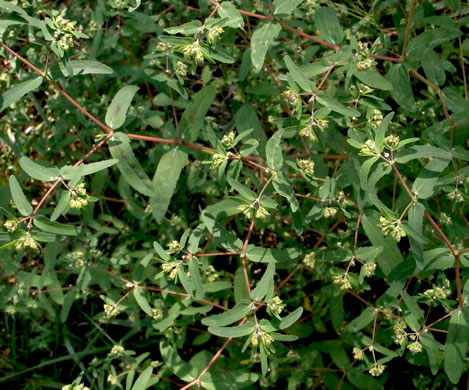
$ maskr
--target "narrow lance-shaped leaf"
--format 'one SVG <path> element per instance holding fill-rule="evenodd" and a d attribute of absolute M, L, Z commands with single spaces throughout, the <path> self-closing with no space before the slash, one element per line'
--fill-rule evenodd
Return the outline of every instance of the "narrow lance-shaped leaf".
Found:
<path fill-rule="evenodd" d="M 238 304 L 230 310 L 223 313 L 205 318 L 202 321 L 203 324 L 207 326 L 226 326 L 231 324 L 242 319 L 251 312 L 250 301 L 244 300 Z"/>
<path fill-rule="evenodd" d="M 55 221 L 66 209 L 68 207 L 70 198 L 71 196 L 69 191 L 68 190 L 64 190 L 61 194 L 58 202 L 56 207 L 53 212 L 50 218 L 51 221 Z"/>
<path fill-rule="evenodd" d="M 252 290 L 250 295 L 252 300 L 256 301 L 260 301 L 264 298 L 267 293 L 269 285 L 269 281 L 274 278 L 275 268 L 275 263 L 269 263 L 266 270 L 263 275 L 261 279 L 258 283 L 255 289 Z"/>
<path fill-rule="evenodd" d="M 150 203 L 153 216 L 157 222 L 161 222 L 168 208 L 178 180 L 181 172 L 188 160 L 186 153 L 176 149 L 174 149 L 165 153 L 162 157 L 159 163 L 154 176 L 153 181 L 154 194 L 150 199 Z"/>
<path fill-rule="evenodd" d="M 34 218 L 34 225 L 40 229 L 46 232 L 54 234 L 70 236 L 74 236 L 78 235 L 78 231 L 77 227 L 48 220 L 48 219 L 42 216 L 38 216 Z"/>
<path fill-rule="evenodd" d="M 295 323 L 301 316 L 303 312 L 303 308 L 300 306 L 281 320 L 279 325 L 279 329 L 285 329 L 289 327 Z"/>
<path fill-rule="evenodd" d="M 268 49 L 272 44 L 275 39 L 276 39 L 282 28 L 281 28 L 280 24 L 272 22 L 268 22 L 264 23 L 261 23 L 255 30 L 252 36 L 251 43 L 251 59 L 255 72 L 258 72 L 263 66 L 266 54 Z"/>
<path fill-rule="evenodd" d="M 252 334 L 254 330 L 254 326 L 252 323 L 231 327 L 217 327 L 215 326 L 207 328 L 209 332 L 217 336 L 235 338 L 245 336 Z"/>
<path fill-rule="evenodd" d="M 193 258 L 189 261 L 189 265 L 188 265 L 191 278 L 195 292 L 195 297 L 196 299 L 200 299 L 204 297 L 204 292 L 200 275 L 200 273 L 197 260 Z"/>
<path fill-rule="evenodd" d="M 154 191 L 152 183 L 136 158 L 131 147 L 129 139 L 125 134 L 117 132 L 113 136 L 109 142 L 109 149 L 112 156 L 119 161 L 117 166 L 127 182 L 135 189 L 141 193 L 148 196 L 152 196 Z"/>
<path fill-rule="evenodd" d="M 183 114 L 179 125 L 179 129 L 185 142 L 192 142 L 196 140 L 202 127 L 208 111 L 216 95 L 216 91 L 214 85 L 209 85 L 192 96 L 192 99 Z"/>
<path fill-rule="evenodd" d="M 192 295 L 193 295 L 193 292 L 192 285 L 188 278 L 185 270 L 183 266 L 179 265 L 177 268 L 177 273 L 180 281 L 183 286 L 183 287 L 187 294 Z"/>
<path fill-rule="evenodd" d="M 67 62 L 66 70 L 69 70 L 69 74 L 65 76 L 71 76 L 91 74 L 112 74 L 113 72 L 112 68 L 104 64 L 97 61 L 83 60 L 75 60 Z"/>
<path fill-rule="evenodd" d="M 296 8 L 302 3 L 302 0 L 274 0 L 273 4 L 274 6 L 274 15 L 277 16 L 286 16 L 291 15 Z"/>
<path fill-rule="evenodd" d="M 78 169 L 81 169 L 80 175 L 83 176 L 90 175 L 110 167 L 118 163 L 118 159 L 111 159 L 92 163 L 86 164 L 82 164 L 79 166 L 70 166 L 68 165 L 61 168 L 60 172 L 62 176 L 65 180 L 70 180 Z"/>
<path fill-rule="evenodd" d="M 469 312 L 467 307 L 456 313 L 451 317 L 444 352 L 444 369 L 452 384 L 457 384 L 459 381 L 463 371 L 466 366 L 467 350 L 467 346 L 469 338 Z"/>
<path fill-rule="evenodd" d="M 27 157 L 22 156 L 19 161 L 21 167 L 31 178 L 42 181 L 55 181 L 60 175 L 60 169 L 53 167 L 44 167 L 40 164 L 36 163 Z"/>
<path fill-rule="evenodd" d="M 321 8 L 316 9 L 315 16 L 315 24 L 319 31 L 322 38 L 327 41 L 334 44 L 339 44 L 343 41 L 344 35 L 343 30 L 336 15 L 336 10 L 332 8 Z"/>
<path fill-rule="evenodd" d="M 150 379 L 152 375 L 153 370 L 153 366 L 149 366 L 142 372 L 134 384 L 132 388 L 132 390 L 145 390 Z"/>
<path fill-rule="evenodd" d="M 266 152 L 267 166 L 271 169 L 275 171 L 281 169 L 283 162 L 282 150 L 280 145 L 284 131 L 279 129 L 267 142 L 266 147 Z"/>
<path fill-rule="evenodd" d="M 40 86 L 43 80 L 42 76 L 29 80 L 16 84 L 9 89 L 0 96 L 0 112 L 4 110 L 4 109 L 17 101 L 25 95 L 30 92 L 34 90 Z"/>
<path fill-rule="evenodd" d="M 394 112 L 391 112 L 382 120 L 380 124 L 375 131 L 375 139 L 376 149 L 377 153 L 381 153 L 383 151 L 385 134 L 390 123 L 394 115 Z"/>
<path fill-rule="evenodd" d="M 340 103 L 333 98 L 329 96 L 322 92 L 318 92 L 316 99 L 319 103 L 332 110 L 346 116 L 355 117 L 359 117 L 361 114 L 357 110 L 349 108 Z"/>
<path fill-rule="evenodd" d="M 135 287 L 133 290 L 133 294 L 136 301 L 140 307 L 147 315 L 152 316 L 153 316 L 152 308 L 151 307 L 147 299 L 144 294 L 144 290 L 143 289 L 139 287 Z"/>
<path fill-rule="evenodd" d="M 105 120 L 107 125 L 113 129 L 117 129 L 123 125 L 126 119 L 128 109 L 133 98 L 140 87 L 129 85 L 122 88 L 117 92 L 112 101 L 106 113 Z"/>
<path fill-rule="evenodd" d="M 15 176 L 11 175 L 9 179 L 10 190 L 14 202 L 20 214 L 24 216 L 28 216 L 33 213 L 33 208 L 25 196 Z"/>
<path fill-rule="evenodd" d="M 182 380 L 186 382 L 190 382 L 196 378 L 198 373 L 196 368 L 192 366 L 188 363 L 183 360 L 177 353 L 173 346 L 166 340 L 160 343 L 160 350 L 161 356 L 169 369 L 173 373 Z"/>
<path fill-rule="evenodd" d="M 284 56 L 284 60 L 287 67 L 293 80 L 298 84 L 298 86 L 306 92 L 313 92 L 314 88 L 314 83 L 307 77 L 304 74 L 294 63 L 289 56 Z"/>

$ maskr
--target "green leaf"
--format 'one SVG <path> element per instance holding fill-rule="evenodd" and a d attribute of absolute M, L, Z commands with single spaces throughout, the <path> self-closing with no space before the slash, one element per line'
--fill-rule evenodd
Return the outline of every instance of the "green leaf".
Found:
<path fill-rule="evenodd" d="M 293 335 L 283 334 L 275 332 L 271 332 L 270 334 L 275 340 L 279 341 L 290 342 L 295 341 L 299 338 L 297 335 Z"/>
<path fill-rule="evenodd" d="M 320 91 L 317 95 L 316 100 L 321 104 L 329 108 L 333 111 L 337 112 L 343 115 L 351 117 L 359 117 L 361 113 L 356 110 L 347 107 L 337 101 L 331 97 Z"/>
<path fill-rule="evenodd" d="M 163 359 L 165 363 L 167 368 L 175 375 L 182 380 L 186 382 L 190 382 L 196 378 L 198 374 L 196 368 L 181 359 L 177 352 L 170 344 L 167 340 L 163 340 L 160 344 L 160 352 Z"/>
<path fill-rule="evenodd" d="M 171 198 L 174 192 L 180 175 L 182 170 L 188 161 L 188 154 L 177 149 L 172 149 L 164 154 L 159 161 L 153 180 L 154 195 L 150 197 L 150 203 L 153 216 L 158 223 L 160 223 L 165 215 L 170 204 Z"/>
<path fill-rule="evenodd" d="M 268 369 L 268 359 L 266 351 L 263 343 L 260 343 L 259 346 L 260 355 L 261 365 L 261 372 L 264 377 L 268 376 L 267 375 Z"/>
<path fill-rule="evenodd" d="M 374 67 L 367 70 L 354 72 L 354 76 L 356 77 L 363 83 L 367 85 L 372 88 L 383 90 L 393 90 L 393 84 L 385 78 L 377 71 L 375 67 Z"/>
<path fill-rule="evenodd" d="M 106 65 L 97 61 L 83 60 L 71 60 L 66 64 L 66 68 L 67 74 L 64 76 L 71 76 L 91 74 L 113 74 L 113 69 Z"/>
<path fill-rule="evenodd" d="M 283 162 L 282 150 L 280 145 L 284 131 L 282 130 L 277 130 L 273 135 L 267 142 L 266 147 L 266 152 L 267 166 L 272 170 L 276 171 L 282 168 Z"/>
<path fill-rule="evenodd" d="M 364 328 L 373 321 L 373 320 L 375 316 L 375 309 L 371 307 L 367 307 L 359 316 L 355 318 L 348 324 L 344 330 L 344 332 L 356 333 L 357 332 Z"/>
<path fill-rule="evenodd" d="M 278 329 L 282 330 L 288 328 L 296 322 L 301 316 L 303 312 L 303 307 L 300 306 L 281 320 L 278 326 Z"/>
<path fill-rule="evenodd" d="M 251 60 L 254 68 L 254 72 L 258 72 L 263 66 L 265 58 L 267 51 L 279 34 L 282 29 L 279 23 L 271 22 L 264 22 L 259 24 L 255 30 L 252 35 L 251 42 Z"/>
<path fill-rule="evenodd" d="M 177 273 L 183 287 L 187 294 L 191 295 L 192 297 L 193 293 L 193 290 L 191 281 L 189 281 L 184 266 L 180 265 L 177 268 Z"/>
<path fill-rule="evenodd" d="M 290 73 L 289 73 L 293 79 L 298 85 L 302 89 L 307 92 L 313 92 L 315 87 L 313 82 L 307 77 L 304 74 L 294 63 L 289 56 L 284 56 L 284 61 Z"/>
<path fill-rule="evenodd" d="M 372 166 L 379 160 L 379 156 L 375 156 L 369 158 L 361 165 L 359 175 L 361 188 L 365 190 L 367 188 L 368 182 L 368 178 L 369 172 Z"/>
<path fill-rule="evenodd" d="M 131 85 L 127 85 L 119 90 L 114 97 L 110 105 L 107 110 L 106 114 L 105 119 L 106 124 L 111 128 L 115 130 L 122 126 L 126 119 L 128 109 L 135 94 L 138 91 L 139 87 Z"/>
<path fill-rule="evenodd" d="M 321 37 L 328 42 L 335 44 L 340 44 L 344 38 L 344 33 L 342 28 L 336 15 L 336 10 L 332 8 L 326 7 L 327 8 L 322 7 L 315 10 L 315 24 L 320 33 Z"/>
<path fill-rule="evenodd" d="M 440 148 L 430 145 L 418 145 L 410 148 L 399 151 L 396 156 L 396 161 L 399 163 L 406 163 L 411 160 L 421 158 L 429 158 L 436 157 L 447 160 L 451 160 L 452 157 L 450 152 L 448 152 Z"/>
<path fill-rule="evenodd" d="M 196 140 L 204 123 L 205 117 L 216 95 L 216 89 L 212 84 L 204 88 L 192 96 L 192 99 L 183 114 L 179 125 L 179 129 L 185 142 L 192 142 Z"/>
<path fill-rule="evenodd" d="M 144 290 L 140 287 L 136 286 L 133 290 L 133 294 L 135 299 L 137 303 L 144 312 L 151 317 L 153 316 L 152 308 L 148 302 L 147 298 L 145 296 Z"/>
<path fill-rule="evenodd" d="M 235 122 L 239 135 L 245 131 L 250 129 L 254 129 L 253 132 L 254 137 L 259 143 L 259 153 L 263 154 L 265 150 L 265 146 L 267 141 L 267 137 L 260 121 L 255 110 L 252 105 L 248 104 L 243 104 L 235 114 Z"/>
<path fill-rule="evenodd" d="M 130 141 L 127 135 L 116 131 L 109 142 L 109 149 L 113 158 L 118 160 L 117 166 L 121 173 L 124 177 L 128 184 L 141 193 L 148 196 L 152 196 L 154 193 L 154 188 L 152 183 L 138 161 L 134 154 L 130 144 Z"/>
<path fill-rule="evenodd" d="M 111 159 L 92 163 L 86 164 L 82 164 L 79 166 L 73 166 L 67 165 L 61 168 L 60 169 L 60 175 L 66 180 L 72 179 L 75 174 L 80 170 L 79 174 L 82 176 L 90 175 L 110 167 L 118 163 L 118 159 Z"/>
<path fill-rule="evenodd" d="M 252 323 L 248 323 L 243 325 L 232 327 L 222 327 L 212 326 L 208 328 L 209 332 L 217 336 L 231 338 L 235 338 L 249 335 L 253 333 L 255 328 Z"/>
<path fill-rule="evenodd" d="M 420 330 L 424 320 L 424 313 L 422 309 L 418 306 L 417 299 L 411 296 L 402 290 L 401 295 L 407 307 L 410 312 L 411 313 L 405 316 L 406 321 L 411 329 L 415 331 Z"/>
<path fill-rule="evenodd" d="M 69 191 L 68 190 L 64 190 L 61 194 L 59 200 L 55 209 L 50 218 L 51 221 L 55 221 L 67 208 L 69 204 L 69 201 L 71 196 Z"/>
<path fill-rule="evenodd" d="M 202 324 L 209 326 L 214 326 L 223 327 L 234 323 L 241 320 L 245 317 L 251 312 L 251 308 L 249 300 L 243 300 L 231 309 L 220 314 L 211 316 L 203 319 Z"/>
<path fill-rule="evenodd" d="M 410 40 L 407 50 L 407 57 L 409 61 L 421 61 L 436 47 L 446 42 L 451 41 L 459 37 L 462 33 L 459 29 L 443 27 L 439 27 L 434 29 L 430 29 L 425 31 L 417 37 Z"/>
<path fill-rule="evenodd" d="M 54 167 L 50 168 L 44 167 L 34 162 L 26 156 L 22 156 L 19 161 L 21 167 L 28 175 L 34 179 L 42 181 L 55 181 L 60 175 L 60 170 Z"/>
<path fill-rule="evenodd" d="M 201 28 L 202 24 L 199 20 L 194 20 L 176 27 L 166 28 L 164 31 L 170 34 L 179 34 L 179 33 L 183 35 L 188 36 L 194 35 L 198 33 L 200 28 Z"/>
<path fill-rule="evenodd" d="M 461 376 L 466 366 L 467 348 L 469 337 L 469 312 L 468 308 L 464 308 L 451 316 L 448 329 L 448 333 L 444 350 L 444 369 L 452 384 L 458 384 Z"/>
<path fill-rule="evenodd" d="M 384 147 L 384 142 L 385 134 L 390 123 L 394 115 L 394 112 L 391 112 L 382 120 L 380 124 L 375 131 L 375 137 L 376 149 L 377 153 L 381 153 L 383 151 Z"/>
<path fill-rule="evenodd" d="M 438 181 L 440 175 L 443 171 L 448 165 L 450 161 L 449 159 L 433 158 L 420 172 L 418 176 L 415 180 L 413 184 L 412 189 L 414 193 L 418 194 L 417 197 L 421 199 L 427 199 L 431 197 L 434 192 L 434 188 Z"/>
<path fill-rule="evenodd" d="M 289 180 L 287 176 L 280 170 L 275 177 L 272 182 L 273 186 L 277 193 L 281 195 L 282 197 L 286 198 L 290 205 L 292 212 L 296 212 L 299 208 L 299 203 L 295 196 L 293 189 Z"/>
<path fill-rule="evenodd" d="M 221 18 L 229 18 L 225 25 L 234 28 L 239 28 L 244 29 L 244 21 L 243 19 L 232 2 L 228 2 L 224 1 L 218 9 L 218 13 Z"/>
<path fill-rule="evenodd" d="M 269 248 L 259 247 L 252 245 L 248 245 L 246 249 L 246 256 L 249 260 L 254 262 L 269 263 L 296 263 L 298 257 L 302 254 L 301 250 L 294 248 L 279 249 L 273 248 Z"/>
<path fill-rule="evenodd" d="M 427 354 L 430 364 L 430 368 L 433 375 L 436 375 L 441 364 L 443 357 L 441 351 L 443 349 L 441 344 L 435 340 L 431 332 L 425 332 L 420 335 L 420 340 L 424 348 L 424 350 Z"/>
<path fill-rule="evenodd" d="M 188 266 L 191 277 L 191 281 L 193 285 L 195 292 L 195 299 L 202 299 L 204 296 L 204 290 L 202 285 L 202 281 L 200 275 L 199 269 L 198 262 L 196 259 L 192 258 L 189 262 Z"/>
<path fill-rule="evenodd" d="M 132 388 L 132 390 L 145 390 L 147 387 L 147 385 L 151 378 L 153 371 L 153 367 L 149 366 L 140 374 L 138 378 L 134 384 Z"/>
<path fill-rule="evenodd" d="M 398 104 L 405 109 L 411 112 L 415 112 L 415 100 L 413 92 L 410 81 L 409 75 L 405 65 L 401 64 L 390 64 L 388 72 L 386 77 L 392 85 L 391 95 Z"/>
<path fill-rule="evenodd" d="M 16 102 L 25 95 L 30 92 L 36 89 L 41 85 L 43 79 L 42 77 L 38 77 L 33 79 L 22 82 L 14 85 L 0 96 L 0 113 L 7 107 Z"/>
<path fill-rule="evenodd" d="M 270 281 L 273 280 L 274 275 L 275 271 L 275 263 L 269 263 L 266 270 L 257 285 L 251 292 L 250 296 L 252 300 L 256 301 L 260 301 L 264 298 L 267 293 Z"/>
<path fill-rule="evenodd" d="M 42 216 L 36 216 L 34 219 L 34 225 L 40 229 L 46 232 L 54 234 L 70 236 L 74 236 L 78 235 L 78 228 L 72 225 L 68 225 L 48 220 L 48 219 Z"/>
<path fill-rule="evenodd" d="M 20 214 L 24 216 L 28 216 L 32 214 L 33 209 L 31 205 L 25 196 L 15 176 L 11 175 L 9 179 L 10 190 L 12 198 Z"/>
<path fill-rule="evenodd" d="M 244 198 L 248 201 L 250 202 L 254 201 L 257 197 L 257 194 L 245 186 L 235 180 L 231 179 L 232 178 L 227 178 L 227 181 L 233 189 L 234 189 Z"/>
<path fill-rule="evenodd" d="M 302 3 L 302 0 L 274 0 L 273 4 L 274 6 L 274 15 L 277 16 L 286 16 L 291 15 L 296 8 Z"/>

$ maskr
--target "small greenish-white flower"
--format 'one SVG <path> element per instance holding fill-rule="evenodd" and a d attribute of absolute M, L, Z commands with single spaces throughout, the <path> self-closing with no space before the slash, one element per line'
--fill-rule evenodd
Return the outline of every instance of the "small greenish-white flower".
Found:
<path fill-rule="evenodd" d="M 369 372 L 371 375 L 376 377 L 381 375 L 384 371 L 386 366 L 384 365 L 379 364 L 375 363 L 371 369 L 370 368 Z"/>
<path fill-rule="evenodd" d="M 338 285 L 339 285 L 340 289 L 343 290 L 351 289 L 352 287 L 350 282 L 349 277 L 347 273 L 345 273 L 341 275 L 335 275 L 333 278 L 333 284 Z"/>
<path fill-rule="evenodd" d="M 438 299 L 442 300 L 446 299 L 450 296 L 451 292 L 449 280 L 447 279 L 446 279 L 443 286 L 437 286 L 431 289 L 427 289 L 423 294 L 427 297 L 433 300 L 437 300 Z"/>
<path fill-rule="evenodd" d="M 293 106 L 297 104 L 299 97 L 298 93 L 291 89 L 288 89 L 284 91 L 283 90 L 282 95 L 287 102 Z"/>
<path fill-rule="evenodd" d="M 239 208 L 244 215 L 249 219 L 253 219 L 255 215 L 256 208 L 256 204 L 254 203 L 249 204 L 251 205 L 243 205 L 239 206 Z"/>
<path fill-rule="evenodd" d="M 256 209 L 255 214 L 255 218 L 260 219 L 264 219 L 271 214 L 269 214 L 269 213 L 264 207 L 260 206 Z"/>
<path fill-rule="evenodd" d="M 175 254 L 181 251 L 182 248 L 179 242 L 175 240 L 172 240 L 168 245 L 168 252 L 171 254 Z"/>
<path fill-rule="evenodd" d="M 83 384 L 69 384 L 71 385 L 66 385 L 62 387 L 62 390 L 90 390 L 89 387 L 88 387 Z"/>
<path fill-rule="evenodd" d="M 152 317 L 155 321 L 159 321 L 163 316 L 163 313 L 161 309 L 157 308 L 152 308 Z"/>
<path fill-rule="evenodd" d="M 440 220 L 442 224 L 447 225 L 451 225 L 452 223 L 452 218 L 445 213 L 441 212 L 443 213 L 440 213 Z"/>
<path fill-rule="evenodd" d="M 400 219 L 399 219 L 395 221 L 389 219 L 383 216 L 381 216 L 379 220 L 379 225 L 378 225 L 381 229 L 385 237 L 386 236 L 391 235 L 398 243 L 402 237 L 406 236 L 406 233 L 402 227 L 402 223 L 401 223 Z"/>
<path fill-rule="evenodd" d="M 210 44 L 214 43 L 219 40 L 220 37 L 224 30 L 221 26 L 216 26 L 208 28 L 207 37 L 207 39 Z"/>
<path fill-rule="evenodd" d="M 318 139 L 311 125 L 308 125 L 299 131 L 299 135 L 305 137 L 309 138 L 311 142 L 317 142 L 318 140 Z"/>
<path fill-rule="evenodd" d="M 316 260 L 315 261 L 315 256 L 314 252 L 309 252 L 311 253 L 306 254 L 302 262 L 307 267 L 311 269 L 314 269 Z"/>
<path fill-rule="evenodd" d="M 276 296 L 270 300 L 267 304 L 268 308 L 276 315 L 278 315 L 282 312 L 286 305 L 282 303 L 284 302 L 277 296 Z"/>
<path fill-rule="evenodd" d="M 370 277 L 374 275 L 376 268 L 376 262 L 372 261 L 368 262 L 363 265 L 363 270 L 365 277 Z"/>
<path fill-rule="evenodd" d="M 360 54 L 366 57 L 369 55 L 369 44 L 365 42 L 359 41 L 358 44 L 358 50 Z"/>
<path fill-rule="evenodd" d="M 228 160 L 228 156 L 227 155 L 223 155 L 218 153 L 214 153 L 212 156 L 212 161 L 211 168 L 214 169 L 218 168 L 220 166 Z"/>
<path fill-rule="evenodd" d="M 15 220 L 8 220 L 4 222 L 3 225 L 9 233 L 10 232 L 15 232 L 18 227 L 18 222 Z"/>
<path fill-rule="evenodd" d="M 156 359 L 155 361 L 151 361 L 150 364 L 151 367 L 156 368 L 162 364 L 158 361 Z"/>
<path fill-rule="evenodd" d="M 447 198 L 456 202 L 464 202 L 464 198 L 460 190 L 456 189 L 447 194 Z"/>
<path fill-rule="evenodd" d="M 307 159 L 301 159 L 297 160 L 297 162 L 298 165 L 304 174 L 309 176 L 313 176 L 314 172 L 314 168 L 315 164 L 314 161 Z"/>
<path fill-rule="evenodd" d="M 120 312 L 116 305 L 114 305 L 104 304 L 103 306 L 104 312 L 107 317 L 113 317 L 117 316 Z"/>
<path fill-rule="evenodd" d="M 69 204 L 71 208 L 80 209 L 86 207 L 89 203 L 89 199 L 86 193 L 85 185 L 84 183 L 80 183 L 75 186 L 76 187 L 71 187 L 69 190 L 71 197 L 69 203 Z"/>
<path fill-rule="evenodd" d="M 19 250 L 27 248 L 30 248 L 35 251 L 39 251 L 40 247 L 39 245 L 29 232 L 28 231 L 25 235 L 20 238 L 15 242 L 14 247 L 15 249 Z"/>
<path fill-rule="evenodd" d="M 187 74 L 188 69 L 188 65 L 181 61 L 177 61 L 175 71 L 177 75 L 181 77 L 185 77 Z"/>
<path fill-rule="evenodd" d="M 269 346 L 273 343 L 275 339 L 270 335 L 269 334 L 264 332 L 264 333 L 261 334 L 261 339 L 264 345 Z"/>
<path fill-rule="evenodd" d="M 396 343 L 402 345 L 407 339 L 407 334 L 405 330 L 407 326 L 406 322 L 403 320 L 398 320 L 393 326 L 394 337 L 393 338 Z"/>
<path fill-rule="evenodd" d="M 386 137 L 384 141 L 384 145 L 388 148 L 392 150 L 395 150 L 400 141 L 400 139 L 399 137 L 394 135 L 389 135 L 391 136 Z"/>
<path fill-rule="evenodd" d="M 225 148 L 229 148 L 233 147 L 234 140 L 236 135 L 235 131 L 230 131 L 229 133 L 225 134 L 222 138 L 221 142 L 222 144 Z"/>
<path fill-rule="evenodd" d="M 200 49 L 200 44 L 198 40 L 197 39 L 194 43 L 184 46 L 182 50 L 183 52 L 184 57 L 186 57 L 194 59 L 196 63 L 202 63 L 204 60 L 203 54 L 201 48 Z"/>
<path fill-rule="evenodd" d="M 423 347 L 421 343 L 417 341 L 416 341 L 407 345 L 407 347 L 413 354 L 422 352 L 423 351 Z"/>
<path fill-rule="evenodd" d="M 329 121 L 326 119 L 314 119 L 311 121 L 311 125 L 319 129 L 320 131 L 324 131 L 328 126 L 329 125 Z"/>
<path fill-rule="evenodd" d="M 362 360 L 364 355 L 363 350 L 356 347 L 354 347 L 352 352 L 355 360 Z"/>
<path fill-rule="evenodd" d="M 123 354 L 124 350 L 125 350 L 123 346 L 119 345 L 114 345 L 111 350 L 109 354 L 109 355 L 114 356 L 119 356 Z"/>
<path fill-rule="evenodd" d="M 291 350 L 288 351 L 287 355 L 286 355 L 288 359 L 296 360 L 300 359 L 300 355 L 295 351 L 291 349 Z"/>
<path fill-rule="evenodd" d="M 217 280 L 220 276 L 220 275 L 215 269 L 212 265 L 208 265 L 206 270 L 205 273 L 207 276 L 207 281 L 209 282 L 213 282 Z"/>
<path fill-rule="evenodd" d="M 358 88 L 361 95 L 366 95 L 371 93 L 375 90 L 364 84 L 360 83 Z"/>
<path fill-rule="evenodd" d="M 112 385 L 117 385 L 119 382 L 117 376 L 110 374 L 109 374 L 107 378 L 107 381 Z"/>
<path fill-rule="evenodd" d="M 68 20 L 59 15 L 53 19 L 54 26 L 55 26 L 57 30 L 63 33 L 67 32 L 70 33 L 74 31 L 75 29 L 76 22 Z"/>
<path fill-rule="evenodd" d="M 359 155 L 368 157 L 377 155 L 375 141 L 370 139 L 371 140 L 367 140 L 360 150 Z"/>
<path fill-rule="evenodd" d="M 171 46 L 164 42 L 158 42 L 155 48 L 156 51 L 160 51 L 164 52 L 169 50 Z"/>
<path fill-rule="evenodd" d="M 175 279 L 177 274 L 177 270 L 179 263 L 177 262 L 167 262 L 169 263 L 164 263 L 162 264 L 162 268 L 164 272 L 169 274 L 169 278 L 173 280 Z"/>
<path fill-rule="evenodd" d="M 70 48 L 74 46 L 74 42 L 73 37 L 71 34 L 65 34 L 61 36 L 61 38 L 57 41 L 57 45 L 63 50 L 66 51 L 70 49 Z"/>
<path fill-rule="evenodd" d="M 338 210 L 337 208 L 333 207 L 326 207 L 324 210 L 323 214 L 325 218 L 333 218 L 337 214 Z"/>
<path fill-rule="evenodd" d="M 377 109 L 374 109 L 371 115 L 369 122 L 370 126 L 374 129 L 376 129 L 381 123 L 383 119 L 383 115 L 381 111 Z"/>
<path fill-rule="evenodd" d="M 258 332 L 254 332 L 251 336 L 251 338 L 250 342 L 253 347 L 257 346 L 259 343 L 259 337 L 257 333 Z"/>
<path fill-rule="evenodd" d="M 371 58 L 366 58 L 358 63 L 357 65 L 357 69 L 358 71 L 362 71 L 370 69 L 375 63 Z"/>

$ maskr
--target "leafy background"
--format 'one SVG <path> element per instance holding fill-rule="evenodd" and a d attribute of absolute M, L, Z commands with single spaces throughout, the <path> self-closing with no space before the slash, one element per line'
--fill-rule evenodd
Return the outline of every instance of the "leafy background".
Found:
<path fill-rule="evenodd" d="M 1 302 L 0 383 L 6 388 L 132 389 L 169 388 L 239 389 L 264 387 L 297 388 L 394 388 L 406 382 L 416 388 L 451 388 L 468 382 L 466 357 L 468 336 L 467 287 L 468 242 L 467 197 L 469 182 L 467 62 L 469 7 L 464 1 L 321 2 L 317 1 L 139 1 L 117 0 L 49 2 L 32 1 L 0 2 L 0 24 L 2 63 L 0 107 L 0 214 L 5 222 L 0 237 Z"/>

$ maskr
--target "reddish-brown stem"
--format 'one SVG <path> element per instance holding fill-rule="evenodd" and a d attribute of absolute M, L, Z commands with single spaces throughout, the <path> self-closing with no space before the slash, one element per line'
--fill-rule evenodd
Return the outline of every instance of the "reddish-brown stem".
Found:
<path fill-rule="evenodd" d="M 336 64 L 331 64 L 328 69 L 324 76 L 323 77 L 320 83 L 314 92 L 315 95 L 322 87 L 325 82 L 328 78 L 332 70 L 334 69 L 335 65 Z"/>
<path fill-rule="evenodd" d="M 409 40 L 410 32 L 412 24 L 412 20 L 415 7 L 415 0 L 411 0 L 411 2 L 409 8 L 409 12 L 407 16 L 407 20 L 404 38 L 401 56 L 402 62 L 404 62 L 406 58 L 406 54 L 408 42 Z"/>
<path fill-rule="evenodd" d="M 240 255 L 242 263 L 243 270 L 246 286 L 249 293 L 250 294 L 251 294 L 251 290 L 249 277 L 247 267 L 246 260 L 246 256 L 245 252 L 249 242 L 250 238 L 251 235 L 254 229 L 254 220 L 252 220 L 248 229 L 248 231 L 245 239 L 243 245 Z"/>
<path fill-rule="evenodd" d="M 394 57 L 378 55 L 371 54 L 370 57 L 372 58 L 381 60 L 386 61 L 394 62 L 398 63 L 402 63 L 403 61 L 401 57 Z"/>

